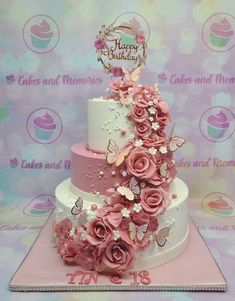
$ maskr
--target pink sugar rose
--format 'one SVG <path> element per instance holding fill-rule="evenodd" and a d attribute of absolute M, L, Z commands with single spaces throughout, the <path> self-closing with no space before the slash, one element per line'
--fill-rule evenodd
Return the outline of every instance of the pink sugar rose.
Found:
<path fill-rule="evenodd" d="M 163 212 L 168 206 L 169 204 L 169 198 L 167 192 L 161 188 L 152 188 L 149 187 L 142 189 L 140 196 L 141 203 L 143 211 L 151 216 L 156 216 Z"/>
<path fill-rule="evenodd" d="M 123 95 L 125 97 L 129 94 L 130 88 L 133 88 L 134 84 L 131 82 L 126 82 L 122 80 L 112 80 L 114 81 L 110 81 L 110 87 L 115 96 L 121 97 Z"/>
<path fill-rule="evenodd" d="M 134 267 L 135 259 L 135 253 L 133 247 L 129 245 L 124 241 L 120 239 L 117 241 L 110 241 L 103 253 L 102 260 L 105 266 L 108 270 L 111 270 L 120 273 L 122 273 Z"/>
<path fill-rule="evenodd" d="M 68 238 L 70 234 L 70 230 L 72 229 L 72 223 L 70 219 L 68 218 L 63 219 L 60 223 L 55 224 L 55 231 L 58 237 L 61 238 L 61 237 L 65 239 L 67 239 Z"/>
<path fill-rule="evenodd" d="M 144 139 L 150 137 L 152 133 L 152 129 L 150 123 L 146 120 L 141 123 L 137 123 L 134 128 L 135 135 L 139 138 Z"/>
<path fill-rule="evenodd" d="M 132 175 L 140 179 L 150 179 L 154 174 L 156 170 L 155 162 L 155 157 L 146 150 L 145 148 L 141 147 L 137 147 L 133 149 L 132 149 L 125 161 L 127 168 L 127 172 Z"/>
<path fill-rule="evenodd" d="M 135 105 L 132 108 L 131 113 L 131 117 L 134 121 L 138 123 L 142 123 L 144 121 L 148 118 L 148 114 L 146 109 L 142 107 L 139 107 Z"/>
<path fill-rule="evenodd" d="M 107 227 L 111 227 L 115 228 L 119 227 L 120 223 L 122 222 L 122 218 L 121 211 L 124 207 L 124 205 L 118 203 L 113 206 L 105 206 L 98 209 L 97 214 L 98 217 L 102 218 L 102 221 L 103 219 L 105 225 L 107 225 Z"/>
<path fill-rule="evenodd" d="M 103 39 L 99 39 L 95 41 L 94 44 L 94 45 L 97 50 L 101 50 L 105 48 L 106 46 L 106 44 L 104 40 Z"/>
<path fill-rule="evenodd" d="M 102 248 L 106 247 L 107 243 L 111 240 L 112 236 L 112 232 L 111 228 L 107 225 L 105 225 L 101 218 L 95 218 L 95 219 L 91 221 L 87 229 L 87 241 L 92 245 L 94 245 L 98 247 L 98 248 Z"/>

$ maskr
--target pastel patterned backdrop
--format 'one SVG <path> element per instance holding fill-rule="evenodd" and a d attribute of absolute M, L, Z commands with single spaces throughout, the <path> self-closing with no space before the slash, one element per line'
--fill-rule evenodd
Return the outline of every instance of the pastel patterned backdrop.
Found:
<path fill-rule="evenodd" d="M 142 83 L 158 81 L 162 96 L 169 102 L 172 119 L 176 122 L 175 134 L 185 137 L 188 142 L 177 153 L 175 159 L 178 166 L 178 176 L 185 180 L 190 189 L 189 203 L 194 220 L 200 220 L 200 228 L 226 226 L 228 231 L 234 231 L 235 206 L 234 201 L 235 149 L 235 73 L 234 69 L 235 53 L 235 6 L 233 0 L 189 0 L 147 0 L 143 1 L 65 0 L 52 1 L 46 0 L 35 1 L 25 0 L 1 0 L 0 5 L 0 175 L 0 197 L 1 229 L 23 227 L 40 227 L 54 206 L 54 189 L 58 183 L 70 175 L 70 146 L 76 142 L 87 139 L 87 99 L 103 95 L 108 86 L 109 78 L 97 61 L 94 45 L 95 36 L 102 24 L 108 25 L 121 15 L 126 13 L 127 19 L 133 11 L 137 16 L 146 20 L 150 30 L 150 37 L 148 43 L 148 57 L 141 78 Z M 235 255 L 233 247 L 230 254 Z"/>

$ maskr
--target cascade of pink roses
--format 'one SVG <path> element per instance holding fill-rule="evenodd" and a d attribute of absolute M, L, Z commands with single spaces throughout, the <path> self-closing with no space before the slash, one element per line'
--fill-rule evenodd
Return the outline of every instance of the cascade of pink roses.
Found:
<path fill-rule="evenodd" d="M 170 123 L 167 103 L 161 98 L 157 86 L 145 85 L 139 85 L 121 80 L 111 81 L 110 87 L 113 94 L 113 98 L 117 101 L 128 100 L 122 105 L 130 105 L 130 111 L 127 117 L 133 122 L 134 138 L 128 143 L 129 151 L 122 164 L 117 168 L 117 172 L 122 173 L 123 181 L 120 186 L 129 188 L 134 181 L 136 190 L 134 200 L 129 200 L 126 196 L 119 193 L 117 187 L 111 187 L 107 192 L 108 196 L 106 204 L 99 208 L 95 205 L 91 206 L 91 214 L 86 224 L 80 225 L 74 229 L 71 219 L 66 218 L 54 226 L 57 239 L 57 249 L 63 259 L 66 263 L 75 263 L 88 270 L 95 270 L 99 272 L 111 270 L 116 272 L 123 273 L 134 267 L 137 252 L 145 250 L 154 241 L 158 225 L 157 217 L 169 206 L 171 199 L 168 192 L 169 186 L 176 174 L 176 168 L 172 156 L 172 152 L 169 148 L 169 140 L 166 136 L 166 126 Z"/>

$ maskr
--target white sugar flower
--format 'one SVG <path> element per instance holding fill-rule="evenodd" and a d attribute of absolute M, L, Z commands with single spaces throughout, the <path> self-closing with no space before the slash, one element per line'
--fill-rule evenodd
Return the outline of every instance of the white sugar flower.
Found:
<path fill-rule="evenodd" d="M 153 104 L 157 104 L 158 102 L 157 98 L 156 100 L 155 98 L 153 101 Z"/>
<path fill-rule="evenodd" d="M 166 154 L 167 152 L 167 147 L 165 146 L 161 146 L 159 150 L 162 154 Z"/>
<path fill-rule="evenodd" d="M 158 123 L 157 122 L 153 122 L 152 125 L 152 127 L 155 131 L 160 127 Z"/>
<path fill-rule="evenodd" d="M 153 106 L 153 102 L 151 101 L 149 101 L 148 104 L 148 106 Z"/>
<path fill-rule="evenodd" d="M 148 107 L 148 111 L 151 113 L 149 114 L 153 114 L 152 115 L 156 113 L 156 109 L 154 107 L 150 107 L 149 109 Z"/>
<path fill-rule="evenodd" d="M 87 219 L 89 222 L 94 219 L 96 218 L 96 213 L 93 211 L 88 209 L 87 212 Z"/>
<path fill-rule="evenodd" d="M 135 203 L 133 209 L 134 211 L 138 213 L 139 212 L 141 211 L 142 207 L 140 203 Z"/>
<path fill-rule="evenodd" d="M 129 217 L 131 212 L 126 208 L 125 208 L 121 210 L 121 213 L 122 217 Z"/>
<path fill-rule="evenodd" d="M 126 177 L 127 175 L 127 173 L 124 169 L 121 173 L 123 177 Z"/>
<path fill-rule="evenodd" d="M 87 237 L 86 236 L 86 232 L 84 230 L 81 234 L 81 237 L 83 241 L 85 241 Z"/>
<path fill-rule="evenodd" d="M 153 117 L 149 117 L 149 119 L 151 122 L 155 119 Z"/>
<path fill-rule="evenodd" d="M 158 150 L 153 147 L 151 147 L 148 151 L 150 154 L 155 155 L 156 155 L 157 151 Z"/>
<path fill-rule="evenodd" d="M 138 147 L 143 145 L 143 141 L 140 139 L 135 141 L 135 146 Z"/>
<path fill-rule="evenodd" d="M 75 228 L 72 228 L 70 231 L 70 236 L 74 236 L 75 234 Z"/>
<path fill-rule="evenodd" d="M 113 236 L 114 241 L 118 240 L 120 236 L 119 230 L 115 230 L 113 231 L 113 235 L 114 237 Z"/>

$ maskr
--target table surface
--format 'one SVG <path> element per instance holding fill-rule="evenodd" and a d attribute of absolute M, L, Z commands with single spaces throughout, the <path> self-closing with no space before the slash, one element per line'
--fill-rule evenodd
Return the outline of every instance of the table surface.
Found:
<path fill-rule="evenodd" d="M 190 210 L 191 216 L 218 264 L 228 284 L 228 290 L 224 293 L 198 292 L 78 292 L 70 293 L 66 292 L 60 293 L 55 292 L 51 293 L 33 293 L 11 292 L 8 289 L 8 283 L 30 248 L 37 236 L 41 228 L 46 222 L 48 215 L 42 216 L 28 216 L 22 213 L 23 209 L 22 205 L 11 207 L 10 206 L 0 207 L 0 300 L 8 301 L 9 300 L 38 300 L 42 301 L 47 300 L 61 300 L 90 300 L 94 297 L 96 301 L 101 300 L 117 300 L 121 297 L 123 301 L 133 298 L 137 301 L 142 300 L 143 296 L 147 300 L 157 300 L 166 301 L 189 301 L 198 300 L 196 301 L 213 300 L 230 301 L 235 300 L 235 279 L 234 275 L 235 269 L 235 217 L 210 216 L 201 210 L 197 204 L 197 200 L 190 200 Z"/>

